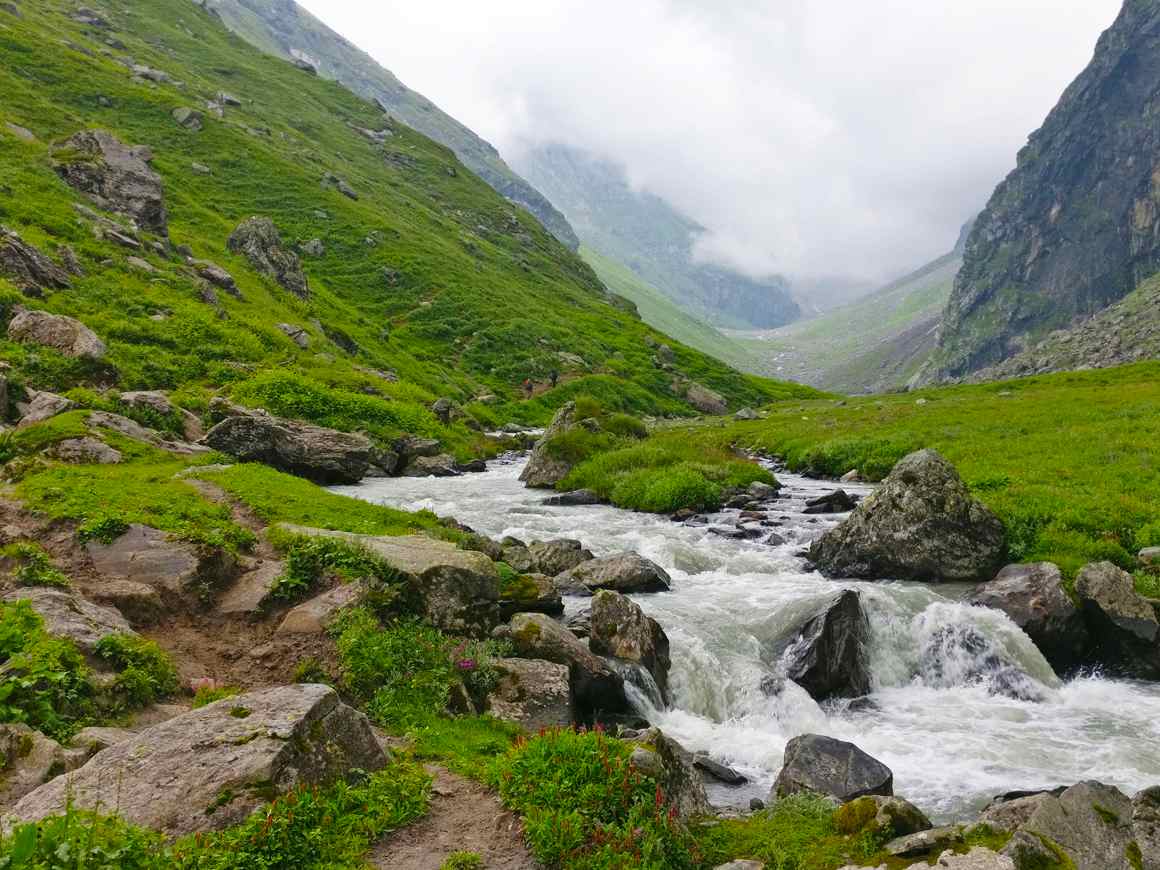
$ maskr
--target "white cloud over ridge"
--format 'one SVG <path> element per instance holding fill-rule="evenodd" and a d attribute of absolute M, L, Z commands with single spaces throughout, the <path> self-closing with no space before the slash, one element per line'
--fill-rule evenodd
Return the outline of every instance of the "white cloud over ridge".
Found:
<path fill-rule="evenodd" d="M 300 0 L 303 5 L 452 115 L 495 144 L 517 169 L 521 152 L 540 143 L 562 142 L 623 164 L 632 183 L 658 195 L 708 229 L 699 246 L 700 255 L 756 275 L 775 272 L 800 277 L 840 275 L 872 283 L 902 273 L 949 249 L 961 223 L 982 207 L 997 182 L 1014 166 L 1015 154 L 1088 60 L 1099 34 L 1115 17 L 1120 0 L 622 0 L 493 0 L 488 4 L 453 0 Z"/>

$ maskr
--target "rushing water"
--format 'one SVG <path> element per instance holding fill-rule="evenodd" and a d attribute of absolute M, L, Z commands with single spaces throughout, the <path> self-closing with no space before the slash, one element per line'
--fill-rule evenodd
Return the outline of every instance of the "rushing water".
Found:
<path fill-rule="evenodd" d="M 493 462 L 486 473 L 443 479 L 380 479 L 335 491 L 409 510 L 428 509 L 458 519 L 490 537 L 511 535 L 526 541 L 565 537 L 579 539 L 598 556 L 632 549 L 664 566 L 673 577 L 672 592 L 632 597 L 665 628 L 671 643 L 673 708 L 657 711 L 642 695 L 635 699 L 649 719 L 693 751 L 703 751 L 750 777 L 747 786 L 711 788 L 714 803 L 745 806 L 751 796 L 765 797 L 779 769 L 786 741 L 802 732 L 823 733 L 854 742 L 894 770 L 896 790 L 938 819 L 964 818 L 994 795 L 1009 790 L 1056 786 L 1094 778 L 1131 792 L 1160 782 L 1160 685 L 1083 677 L 1061 683 L 1028 638 L 1001 613 L 961 604 L 964 587 L 831 581 L 808 569 L 797 552 L 841 517 L 806 517 L 800 513 L 806 498 L 832 489 L 834 485 L 779 473 L 786 488 L 770 513 L 780 545 L 725 538 L 702 526 L 676 524 L 664 518 L 601 506 L 546 507 L 543 491 L 527 490 L 517 480 L 523 460 Z M 860 590 L 871 628 L 869 658 L 873 684 L 872 704 L 820 706 L 792 682 L 773 698 L 760 691 L 761 678 L 777 674 L 776 644 L 845 587 Z M 585 598 L 564 599 L 570 612 L 586 606 Z M 855 486 L 846 490 L 864 495 L 869 489 Z"/>

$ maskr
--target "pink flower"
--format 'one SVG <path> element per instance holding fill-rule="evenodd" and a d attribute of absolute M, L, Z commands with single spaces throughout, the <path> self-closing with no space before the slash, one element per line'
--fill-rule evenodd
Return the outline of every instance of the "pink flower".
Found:
<path fill-rule="evenodd" d="M 471 659 L 463 659 L 456 662 L 456 667 L 462 670 L 473 670 L 476 666 L 476 662 Z"/>

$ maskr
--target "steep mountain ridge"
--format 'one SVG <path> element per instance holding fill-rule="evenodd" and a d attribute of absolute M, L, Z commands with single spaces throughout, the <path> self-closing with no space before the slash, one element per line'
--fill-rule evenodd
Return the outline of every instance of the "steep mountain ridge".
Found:
<path fill-rule="evenodd" d="M 564 144 L 553 144 L 536 148 L 514 159 L 522 173 L 548 195 L 567 216 L 585 244 L 603 256 L 622 263 L 690 313 L 717 326 L 771 328 L 796 320 L 801 312 L 783 279 L 755 280 L 730 269 L 693 260 L 694 239 L 704 228 L 677 212 L 660 197 L 631 189 L 622 168 Z"/>
<path fill-rule="evenodd" d="M 1126 0 L 1117 20 L 1099 39 L 1092 62 L 1068 88 L 1039 130 L 1032 134 L 1012 173 L 1000 184 L 974 227 L 941 326 L 938 346 L 920 380 L 950 380 L 1002 362 L 1050 332 L 1091 316 L 1126 296 L 1160 268 L 1160 130 L 1154 121 L 1160 109 L 1160 5 L 1150 0 Z"/>
<path fill-rule="evenodd" d="M 580 242 L 566 219 L 547 198 L 511 169 L 494 147 L 422 95 L 410 89 L 368 55 L 291 0 L 201 0 L 205 6 L 216 11 L 229 28 L 262 50 L 289 59 L 297 52 L 310 58 L 322 76 L 339 81 L 364 98 L 377 102 L 383 109 L 430 138 L 450 148 L 464 164 L 503 196 L 531 211 L 551 233 L 575 252 Z"/>

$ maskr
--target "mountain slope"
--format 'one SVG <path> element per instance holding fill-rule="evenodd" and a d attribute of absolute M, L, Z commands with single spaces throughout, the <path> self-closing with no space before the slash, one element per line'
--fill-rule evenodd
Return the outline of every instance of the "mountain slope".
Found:
<path fill-rule="evenodd" d="M 721 360 L 743 371 L 757 371 L 758 361 L 735 341 L 681 309 L 664 294 L 619 263 L 604 257 L 586 246 L 581 246 L 580 254 L 593 268 L 599 277 L 610 290 L 628 299 L 635 304 L 643 320 L 655 328 L 702 352 Z"/>
<path fill-rule="evenodd" d="M 537 148 L 516 160 L 520 171 L 549 196 L 566 215 L 586 245 L 610 260 L 619 261 L 691 314 L 722 326 L 772 328 L 796 319 L 800 313 L 783 280 L 756 281 L 726 268 L 693 262 L 693 240 L 703 228 L 674 211 L 664 200 L 650 194 L 632 190 L 621 169 L 563 144 Z"/>
<path fill-rule="evenodd" d="M 962 245 L 970 225 L 965 226 L 955 250 L 856 301 L 823 314 L 768 333 L 730 333 L 762 361 L 759 371 L 836 391 L 852 393 L 879 392 L 903 386 L 916 373 L 934 347 L 937 329 L 956 274 L 962 264 Z"/>
<path fill-rule="evenodd" d="M 409 89 L 373 59 L 291 0 L 204 0 L 206 6 L 215 10 L 230 29 L 266 52 L 289 58 L 293 52 L 303 52 L 316 62 L 321 75 L 337 80 L 368 100 L 377 100 L 384 110 L 430 138 L 451 148 L 463 163 L 502 195 L 532 212 L 557 238 L 573 250 L 578 250 L 579 240 L 563 215 L 538 191 L 509 167 L 494 147 L 418 93 Z"/>
<path fill-rule="evenodd" d="M 941 328 L 938 348 L 924 377 L 930 379 L 953 379 L 1002 361 L 1049 332 L 1092 314 L 1121 299 L 1160 268 L 1160 130 L 1154 121 L 1160 109 L 1160 4 L 1146 0 L 1126 0 L 1118 19 L 1100 38 L 1092 62 L 1068 88 L 1045 122 L 1020 153 L 1016 169 L 999 185 L 971 234 Z"/>
<path fill-rule="evenodd" d="M 129 11 L 90 4 L 91 16 L 60 0 L 24 5 L 19 18 L 0 11 L 0 113 L 0 221 L 38 251 L 75 270 L 59 283 L 28 287 L 0 245 L 0 313 L 6 322 L 18 304 L 76 317 L 102 337 L 109 351 L 100 363 L 8 340 L 0 341 L 12 402 L 28 388 L 61 392 L 82 386 L 75 400 L 92 405 L 105 401 L 91 389 L 174 389 L 190 407 L 202 408 L 215 391 L 283 414 L 390 438 L 406 431 L 437 437 L 468 452 L 473 426 L 544 420 L 567 398 L 584 391 L 644 414 L 692 414 L 693 408 L 674 392 L 674 374 L 705 384 L 739 407 L 796 390 L 739 373 L 652 330 L 619 305 L 582 260 L 459 164 L 452 152 L 401 124 L 384 124 L 381 112 L 343 87 L 257 51 L 185 0 L 140 0 Z M 163 187 L 168 224 L 140 230 L 65 182 L 65 167 L 97 172 L 108 165 L 63 142 L 80 130 L 105 129 L 126 143 L 145 145 Z M 295 293 L 265 276 L 226 243 L 240 222 L 256 214 L 271 219 L 287 248 L 299 251 L 310 291 Z M 448 426 L 429 407 L 441 395 L 461 403 L 469 416 Z M 653 364 L 653 345 L 664 340 L 674 346 L 673 372 Z M 209 287 L 201 261 L 213 261 L 234 279 Z M 546 391 L 532 403 L 519 401 L 526 378 Z M 555 371 L 561 386 L 547 389 Z"/>

